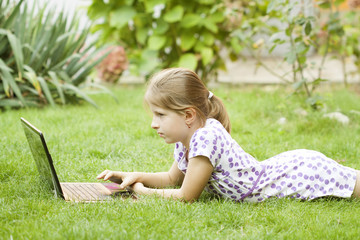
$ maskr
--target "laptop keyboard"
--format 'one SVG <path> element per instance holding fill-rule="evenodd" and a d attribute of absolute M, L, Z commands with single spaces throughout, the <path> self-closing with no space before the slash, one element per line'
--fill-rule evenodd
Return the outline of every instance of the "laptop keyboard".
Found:
<path fill-rule="evenodd" d="M 63 189 L 65 194 L 67 194 L 70 199 L 70 200 L 81 201 L 100 201 L 112 199 L 109 195 L 109 193 L 104 190 L 104 186 L 100 184 L 92 183 L 61 183 L 61 185 Z"/>

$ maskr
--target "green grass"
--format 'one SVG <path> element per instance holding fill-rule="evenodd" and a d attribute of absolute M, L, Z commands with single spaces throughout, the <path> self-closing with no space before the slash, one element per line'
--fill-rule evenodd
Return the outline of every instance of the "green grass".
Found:
<path fill-rule="evenodd" d="M 236 203 L 214 199 L 205 192 L 197 202 L 190 204 L 153 197 L 143 197 L 135 202 L 129 199 L 104 203 L 82 204 L 67 203 L 54 197 L 43 189 L 39 183 L 37 170 L 33 160 L 18 118 L 24 117 L 43 131 L 53 157 L 55 166 L 61 181 L 95 181 L 96 175 L 105 169 L 115 169 L 127 171 L 166 171 L 171 166 L 173 146 L 165 144 L 150 127 L 151 118 L 143 107 L 142 99 L 144 91 L 143 87 L 122 87 L 114 90 L 119 100 L 118 105 L 107 95 L 93 96 L 101 109 L 95 109 L 89 105 L 36 109 L 27 109 L 0 113 L 0 239 L 240 239 L 356 239 L 360 234 L 360 201 L 343 199 L 322 199 L 309 202 L 303 202 L 287 199 L 273 199 L 260 204 Z M 232 120 L 232 135 L 247 152 L 262 160 L 284 151 L 297 148 L 305 148 L 317 150 L 347 166 L 360 169 L 360 116 L 350 110 L 360 111 L 360 96 L 355 93 L 344 90 L 332 90 L 321 93 L 325 98 L 326 112 L 340 111 L 350 117 L 350 124 L 345 126 L 335 121 L 323 118 L 324 111 L 314 112 L 302 105 L 298 96 L 289 97 L 285 90 L 280 87 L 271 91 L 265 91 L 258 88 L 231 89 L 225 88 L 213 89 L 214 93 L 223 98 Z M 308 116 L 300 116 L 293 112 L 295 108 L 304 107 L 308 112 Z M 275 122 L 281 117 L 286 117 L 288 121 L 285 125 L 280 125 Z"/>

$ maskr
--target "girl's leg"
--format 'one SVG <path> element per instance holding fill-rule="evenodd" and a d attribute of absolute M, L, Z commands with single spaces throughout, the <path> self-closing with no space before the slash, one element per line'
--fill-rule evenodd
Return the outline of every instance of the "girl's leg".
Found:
<path fill-rule="evenodd" d="M 359 198 L 360 198 L 360 171 L 357 171 L 357 174 L 355 186 L 352 196 L 352 197 Z"/>

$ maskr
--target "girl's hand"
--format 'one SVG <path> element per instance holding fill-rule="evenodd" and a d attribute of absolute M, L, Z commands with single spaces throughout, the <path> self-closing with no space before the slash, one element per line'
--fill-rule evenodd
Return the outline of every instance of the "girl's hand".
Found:
<path fill-rule="evenodd" d="M 138 182 L 137 182 L 132 185 L 131 186 L 132 190 L 136 193 L 141 194 L 143 194 L 145 189 L 146 189 L 142 183 Z"/>
<path fill-rule="evenodd" d="M 133 184 L 138 181 L 139 177 L 139 173 L 131 172 L 122 172 L 116 171 L 106 170 L 97 176 L 97 179 L 102 179 L 105 181 L 109 180 L 116 183 L 120 184 L 120 189 L 124 189 L 129 186 Z"/>

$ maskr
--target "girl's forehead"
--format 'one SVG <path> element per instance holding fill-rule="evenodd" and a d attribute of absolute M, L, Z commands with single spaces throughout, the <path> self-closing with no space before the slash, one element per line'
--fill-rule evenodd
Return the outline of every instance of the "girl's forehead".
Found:
<path fill-rule="evenodd" d="M 164 108 L 160 106 L 156 105 L 152 103 L 148 103 L 149 107 L 152 112 L 161 111 L 168 111 L 169 109 Z"/>

